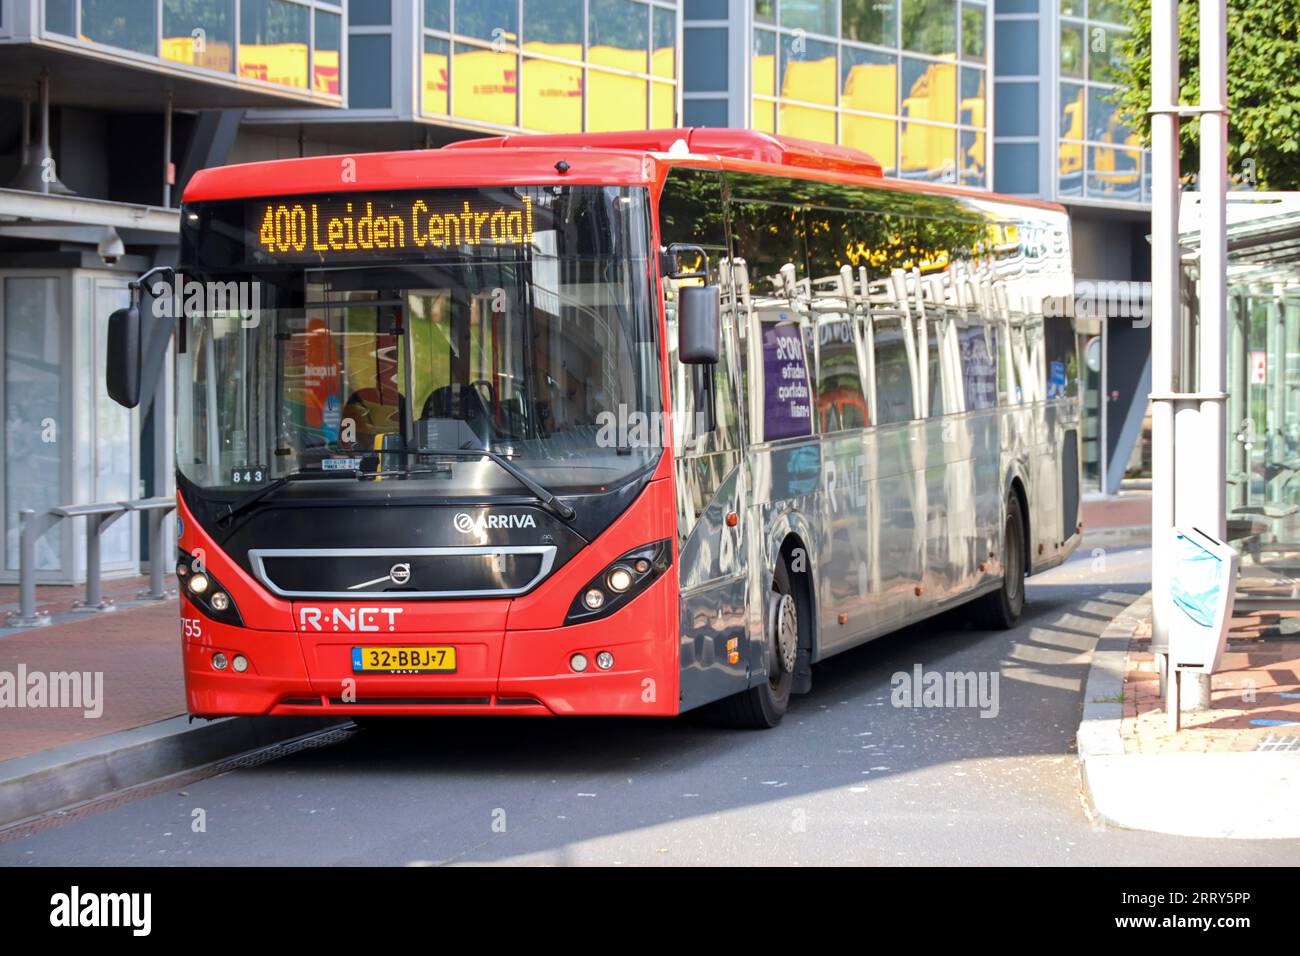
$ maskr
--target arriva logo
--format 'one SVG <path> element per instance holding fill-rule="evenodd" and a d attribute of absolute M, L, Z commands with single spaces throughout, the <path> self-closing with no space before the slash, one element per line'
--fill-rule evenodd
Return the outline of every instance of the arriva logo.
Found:
<path fill-rule="evenodd" d="M 496 515 L 485 512 L 476 519 L 468 513 L 462 512 L 456 514 L 453 522 L 455 529 L 463 534 L 480 533 L 488 529 L 536 528 L 535 516 L 529 514 Z"/>

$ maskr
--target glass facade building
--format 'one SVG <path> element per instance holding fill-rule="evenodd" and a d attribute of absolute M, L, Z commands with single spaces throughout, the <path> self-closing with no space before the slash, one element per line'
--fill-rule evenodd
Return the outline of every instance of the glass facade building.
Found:
<path fill-rule="evenodd" d="M 688 0 L 685 10 L 685 124 L 739 126 L 861 149 L 876 158 L 888 176 L 989 188 L 989 112 L 991 21 L 985 0 Z"/>
<path fill-rule="evenodd" d="M 1007 194 L 1144 212 L 1149 204 L 1149 162 L 1136 134 L 1121 120 L 1117 103 L 1117 42 L 1126 32 L 1116 0 L 684 0 L 683 124 L 744 127 L 858 148 L 874 156 L 889 176 L 995 190 Z"/>
<path fill-rule="evenodd" d="M 1073 205 L 1090 205 L 1146 211 L 1150 201 L 1150 162 L 1138 136 L 1121 119 L 1115 97 L 1118 90 L 1117 43 L 1127 32 L 1116 0 L 994 0 L 994 189 L 1010 194 L 1029 195 Z"/>
<path fill-rule="evenodd" d="M 41 0 L 32 10 L 31 38 L 84 53 L 126 58 L 125 62 L 180 68 L 201 78 L 298 92 L 308 102 L 337 106 L 342 105 L 340 40 L 343 30 L 345 0 Z"/>
<path fill-rule="evenodd" d="M 676 125 L 679 20 L 676 2 L 636 0 L 423 0 L 419 73 L 419 115 L 485 129 L 543 132 L 605 131 L 667 127 Z"/>
<path fill-rule="evenodd" d="M 277 133 L 302 124 L 313 141 L 312 127 L 330 124 L 329 142 L 342 146 L 356 138 L 339 131 L 345 125 L 385 123 L 384 137 L 363 136 L 370 148 L 399 148 L 404 145 L 438 145 L 474 133 L 593 132 L 672 127 L 680 123 L 681 17 L 677 0 L 347 0 L 344 84 L 346 111 L 292 109 L 254 110 L 248 121 Z"/>

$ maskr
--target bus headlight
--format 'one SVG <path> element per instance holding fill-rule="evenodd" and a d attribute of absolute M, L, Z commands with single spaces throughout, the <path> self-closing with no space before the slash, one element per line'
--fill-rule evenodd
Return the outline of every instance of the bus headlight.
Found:
<path fill-rule="evenodd" d="M 242 617 L 231 595 L 211 573 L 209 569 L 196 561 L 194 557 L 184 551 L 180 551 L 176 569 L 182 592 L 188 601 L 210 618 L 218 622 L 243 627 Z"/>
<path fill-rule="evenodd" d="M 584 586 L 574 599 L 565 620 L 565 624 L 581 623 L 607 616 L 632 600 L 670 567 L 672 559 L 671 540 L 666 539 L 642 546 L 620 556 Z"/>
<path fill-rule="evenodd" d="M 632 574 L 627 568 L 619 566 L 610 571 L 606 579 L 609 589 L 614 592 L 620 594 L 627 591 L 632 585 L 634 580 Z"/>

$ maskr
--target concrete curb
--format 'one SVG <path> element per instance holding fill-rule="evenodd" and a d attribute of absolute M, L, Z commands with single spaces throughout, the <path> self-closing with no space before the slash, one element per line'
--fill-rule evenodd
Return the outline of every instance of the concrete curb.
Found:
<path fill-rule="evenodd" d="M 1120 733 L 1123 710 L 1122 694 L 1129 643 L 1138 626 L 1151 614 L 1152 593 L 1147 591 L 1119 613 L 1102 632 L 1094 649 L 1085 687 L 1083 717 L 1076 736 L 1079 757 L 1124 755 L 1124 748 Z"/>
<path fill-rule="evenodd" d="M 1082 549 L 1096 547 L 1127 547 L 1150 544 L 1151 528 L 1148 524 L 1141 526 L 1125 526 L 1102 528 L 1085 528 L 1081 544 Z"/>
<path fill-rule="evenodd" d="M 1085 687 L 1083 717 L 1076 736 L 1085 793 L 1096 816 L 1117 827 L 1193 837 L 1244 839 L 1300 839 L 1300 752 L 1125 754 L 1120 728 L 1123 715 L 1122 690 L 1129 643 L 1138 625 L 1151 614 L 1151 592 L 1145 593 L 1114 618 L 1098 639 Z"/>
<path fill-rule="evenodd" d="M 209 764 L 225 758 L 347 724 L 346 719 L 318 717 L 235 717 L 191 724 L 187 716 L 179 716 L 144 726 L 5 761 L 0 761 L 0 827 L 109 794 L 122 789 Z"/>

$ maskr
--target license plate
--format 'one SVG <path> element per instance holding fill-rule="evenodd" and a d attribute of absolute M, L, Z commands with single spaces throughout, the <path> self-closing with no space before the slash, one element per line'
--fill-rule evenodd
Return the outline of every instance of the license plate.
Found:
<path fill-rule="evenodd" d="M 354 672 L 399 674 L 404 673 L 453 672 L 457 669 L 456 648 L 451 646 L 374 646 L 374 647 L 352 647 L 352 667 Z"/>

